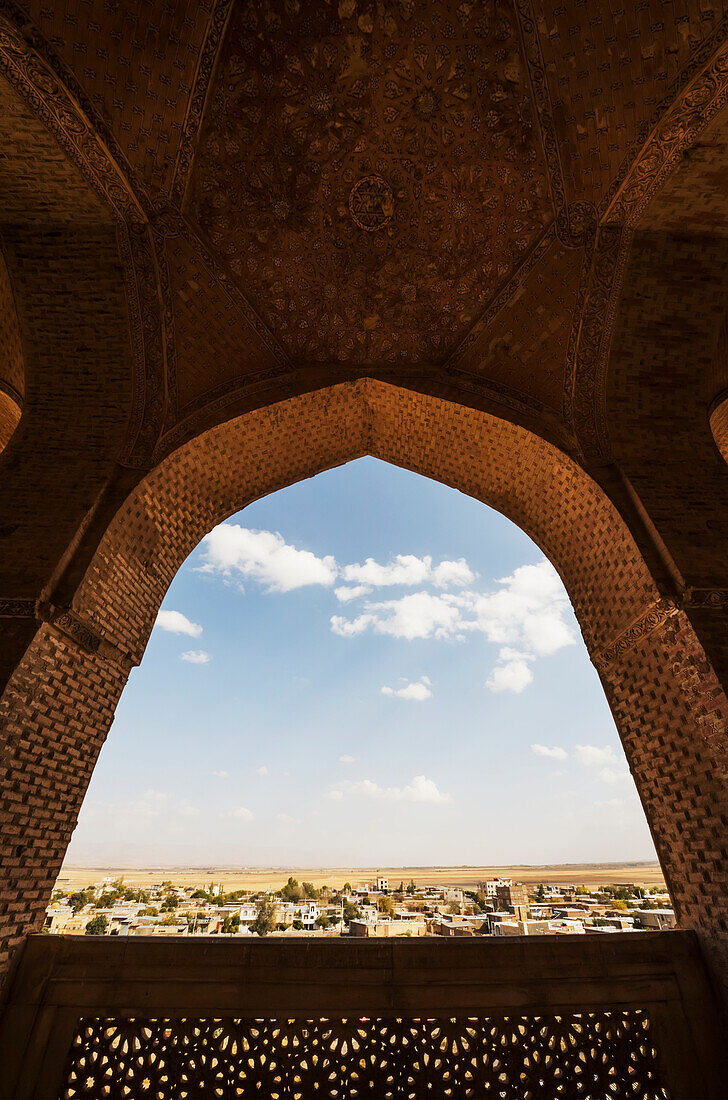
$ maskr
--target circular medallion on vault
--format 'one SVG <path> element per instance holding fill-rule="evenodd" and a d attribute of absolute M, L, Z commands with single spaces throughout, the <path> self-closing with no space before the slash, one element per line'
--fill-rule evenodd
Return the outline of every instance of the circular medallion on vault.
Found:
<path fill-rule="evenodd" d="M 394 209 L 393 193 L 389 184 L 379 175 L 369 175 L 361 179 L 352 187 L 349 197 L 349 209 L 352 219 L 359 228 L 371 232 L 384 228 L 392 220 Z"/>

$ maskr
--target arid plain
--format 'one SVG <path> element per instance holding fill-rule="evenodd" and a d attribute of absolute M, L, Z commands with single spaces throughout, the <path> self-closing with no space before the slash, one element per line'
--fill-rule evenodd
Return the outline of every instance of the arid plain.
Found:
<path fill-rule="evenodd" d="M 308 881 L 319 887 L 323 885 L 340 889 L 348 881 L 353 887 L 368 884 L 373 887 L 378 876 L 387 877 L 394 888 L 402 881 L 406 883 L 413 879 L 419 885 L 449 885 L 469 889 L 486 879 L 506 877 L 525 884 L 540 883 L 598 885 L 620 883 L 631 883 L 652 888 L 664 887 L 664 878 L 658 862 L 625 863 L 457 867 L 375 867 L 299 868 L 295 867 L 251 868 L 202 866 L 198 867 L 64 866 L 57 881 L 64 888 L 78 889 L 107 877 L 122 877 L 128 885 L 141 888 L 167 880 L 177 887 L 213 881 L 221 884 L 226 891 L 242 889 L 253 891 L 281 888 L 290 873 L 300 881 Z"/>

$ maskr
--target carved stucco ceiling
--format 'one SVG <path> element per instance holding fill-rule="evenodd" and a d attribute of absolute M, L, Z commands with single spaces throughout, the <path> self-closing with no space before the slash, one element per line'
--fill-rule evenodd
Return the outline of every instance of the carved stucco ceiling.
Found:
<path fill-rule="evenodd" d="M 240 287 L 294 360 L 375 363 L 442 361 L 458 345 L 495 291 L 522 261 L 554 216 L 513 8 L 509 0 L 448 1 L 426 11 L 413 0 L 306 0 L 273 0 L 239 5 L 234 9 L 211 92 L 191 182 L 188 212 L 239 281 Z"/>

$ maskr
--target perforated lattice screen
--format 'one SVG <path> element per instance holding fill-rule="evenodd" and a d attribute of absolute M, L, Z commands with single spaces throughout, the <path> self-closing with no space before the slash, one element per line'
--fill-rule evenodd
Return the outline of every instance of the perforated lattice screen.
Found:
<path fill-rule="evenodd" d="M 342 1100 L 404 1098 L 498 1098 L 504 1100 L 612 1100 L 666 1100 L 668 1093 L 660 1084 L 647 1013 L 638 1010 L 566 1016 L 446 1019 L 81 1019 L 70 1054 L 61 1100 L 152 1097 L 156 1100 L 197 1100 L 257 1097 L 275 1100 L 306 1100 L 310 1097 Z"/>

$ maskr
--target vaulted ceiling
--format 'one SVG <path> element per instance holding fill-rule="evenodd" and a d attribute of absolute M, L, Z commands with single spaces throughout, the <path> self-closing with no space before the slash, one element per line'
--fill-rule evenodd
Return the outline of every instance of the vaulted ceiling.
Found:
<path fill-rule="evenodd" d="M 0 519 L 7 547 L 0 582 L 7 591 L 20 582 L 34 600 L 72 534 L 95 508 L 113 508 L 117 481 L 132 480 L 183 440 L 237 412 L 365 374 L 480 408 L 534 429 L 591 469 L 616 493 L 616 464 L 634 487 L 649 464 L 656 431 L 678 439 L 677 416 L 705 429 L 704 470 L 718 459 L 707 425 L 711 406 L 728 383 L 723 352 L 728 271 L 723 247 L 728 216 L 728 17 L 724 0 L 644 0 L 620 5 L 609 0 L 60 0 L 3 0 L 0 7 L 0 391 L 5 437 L 23 416 L 1 457 L 9 513 L 35 514 L 51 467 L 58 472 L 64 515 L 46 524 L 45 553 L 29 568 L 28 547 L 38 530 Z"/>

